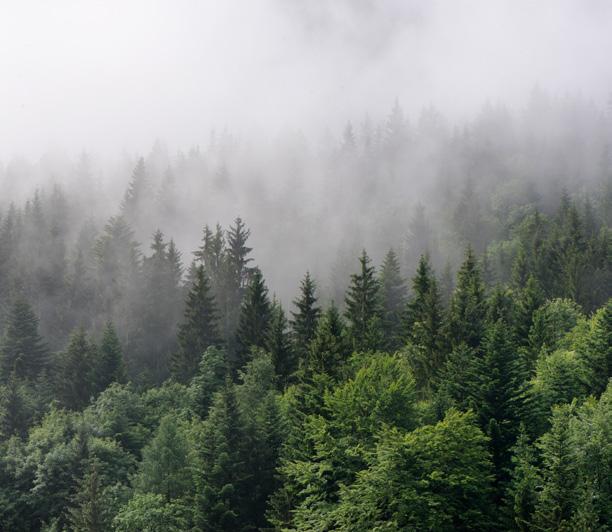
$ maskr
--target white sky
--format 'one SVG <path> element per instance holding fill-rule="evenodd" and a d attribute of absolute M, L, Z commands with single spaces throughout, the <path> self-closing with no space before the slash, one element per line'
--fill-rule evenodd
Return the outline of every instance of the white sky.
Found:
<path fill-rule="evenodd" d="M 284 126 L 309 128 L 337 127 L 349 118 L 360 119 L 366 111 L 376 114 L 387 112 L 396 96 L 410 112 L 430 103 L 458 117 L 489 99 L 519 103 L 535 84 L 556 93 L 579 93 L 602 104 L 612 90 L 612 2 L 605 0 L 433 0 L 429 1 L 391 0 L 103 0 L 7 0 L 0 2 L 0 154 L 2 158 L 20 154 L 36 157 L 48 150 L 116 152 L 122 149 L 146 151 L 157 137 L 175 148 L 206 142 L 211 127 L 274 133 Z"/>

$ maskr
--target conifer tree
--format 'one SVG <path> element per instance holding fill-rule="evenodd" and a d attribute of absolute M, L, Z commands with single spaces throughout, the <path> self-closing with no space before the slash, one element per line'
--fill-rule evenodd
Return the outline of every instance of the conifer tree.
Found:
<path fill-rule="evenodd" d="M 250 352 L 253 347 L 265 348 L 271 320 L 271 305 L 268 296 L 268 290 L 265 284 L 261 270 L 254 268 L 240 311 L 240 317 L 236 340 L 237 346 L 236 357 L 233 366 L 235 371 L 242 368 L 250 358 Z"/>
<path fill-rule="evenodd" d="M 131 227 L 139 228 L 146 207 L 151 195 L 150 186 L 145 166 L 144 157 L 140 157 L 132 173 L 131 180 L 125 193 L 121 206 L 121 214 Z"/>
<path fill-rule="evenodd" d="M 12 374 L 19 379 L 35 379 L 47 365 L 47 352 L 42 340 L 38 333 L 38 319 L 27 301 L 21 298 L 17 298 L 12 305 L 7 319 L 7 323 L 0 349 L 0 360 L 1 364 L 0 379 L 5 382 Z"/>
<path fill-rule="evenodd" d="M 449 315 L 449 341 L 454 347 L 464 342 L 471 347 L 479 347 L 484 331 L 484 322 L 486 310 L 484 296 L 484 289 L 476 259 L 471 247 L 467 248 L 464 262 L 457 275 L 457 284 L 451 300 Z"/>
<path fill-rule="evenodd" d="M 227 232 L 223 265 L 223 280 L 220 284 L 221 299 L 221 321 L 223 338 L 226 342 L 230 351 L 233 352 L 240 348 L 236 344 L 236 331 L 239 324 L 242 302 L 252 269 L 247 266 L 253 260 L 248 256 L 253 249 L 246 245 L 251 232 L 241 218 L 237 218 Z"/>
<path fill-rule="evenodd" d="M 58 398 L 64 407 L 71 410 L 79 410 L 88 404 L 89 400 L 95 393 L 95 388 L 93 380 L 92 369 L 97 360 L 97 351 L 95 347 L 88 339 L 84 329 L 80 328 L 72 333 L 67 349 L 59 355 L 57 379 Z"/>
<path fill-rule="evenodd" d="M 513 444 L 517 435 L 521 407 L 520 403 L 521 393 L 526 376 L 516 354 L 509 325 L 500 318 L 488 327 L 482 345 L 483 356 L 480 375 L 481 393 L 478 403 L 478 411 L 481 423 L 491 439 L 491 449 L 498 482 L 503 485 L 507 480 L 507 473 L 510 463 L 509 449 Z"/>
<path fill-rule="evenodd" d="M 215 393 L 219 391 L 224 385 L 228 371 L 228 364 L 226 351 L 217 347 L 210 346 L 203 354 L 199 364 L 198 372 L 191 381 L 191 388 L 195 412 L 199 414 L 202 419 L 206 419 Z"/>
<path fill-rule="evenodd" d="M 186 382 L 195 374 L 202 355 L 207 348 L 219 344 L 219 337 L 217 327 L 217 309 L 208 279 L 204 271 L 203 266 L 199 266 L 196 271 L 195 281 L 188 294 L 184 316 L 184 320 L 179 329 L 178 336 L 179 348 L 172 360 L 172 372 L 174 377 L 181 382 Z"/>
<path fill-rule="evenodd" d="M 298 311 L 291 313 L 292 317 L 291 324 L 294 348 L 300 359 L 304 359 L 307 355 L 310 343 L 313 339 L 321 312 L 320 307 L 316 305 L 317 301 L 316 293 L 316 284 L 308 271 L 300 284 L 300 296 L 293 302 Z"/>
<path fill-rule="evenodd" d="M 101 392 L 107 388 L 111 383 L 116 382 L 123 383 L 126 378 L 125 366 L 120 342 L 112 322 L 108 322 L 105 327 L 102 336 L 101 342 L 97 352 L 97 360 L 95 367 L 94 377 L 97 384 L 97 391 Z"/>
<path fill-rule="evenodd" d="M 515 308 L 515 314 L 514 318 L 516 337 L 520 345 L 526 347 L 528 344 L 529 332 L 533 324 L 533 317 L 535 312 L 544 302 L 544 296 L 537 280 L 533 275 L 529 275 L 524 287 L 519 291 Z"/>
<path fill-rule="evenodd" d="M 136 481 L 137 490 L 143 493 L 156 493 L 162 495 L 167 503 L 191 493 L 193 485 L 189 444 L 184 429 L 174 415 L 166 415 L 162 419 L 155 435 L 149 444 L 143 449 L 143 456 L 138 477 Z"/>
<path fill-rule="evenodd" d="M 345 327 L 339 312 L 333 301 L 330 306 L 323 314 L 318 323 L 313 340 L 310 345 L 310 349 L 305 370 L 319 373 L 323 373 L 335 378 L 339 377 L 343 365 L 347 360 L 351 350 L 346 334 Z"/>
<path fill-rule="evenodd" d="M 281 304 L 275 302 L 272 306 L 270 324 L 266 340 L 266 349 L 271 354 L 271 359 L 280 388 L 283 389 L 288 383 L 291 377 L 297 368 L 297 364 L 288 330 L 288 322 Z"/>
<path fill-rule="evenodd" d="M 110 525 L 106 519 L 101 482 L 99 471 L 100 466 L 95 459 L 90 461 L 83 477 L 79 482 L 78 489 L 74 498 L 74 506 L 69 509 L 69 517 L 70 529 L 76 531 L 99 532 L 109 529 Z"/>
<path fill-rule="evenodd" d="M 359 259 L 360 267 L 359 273 L 351 274 L 351 283 L 348 288 L 345 300 L 346 308 L 345 315 L 349 323 L 349 329 L 354 349 L 359 350 L 374 350 L 381 346 L 374 343 L 378 338 L 373 333 L 373 328 L 380 327 L 381 314 L 380 293 L 379 281 L 375 278 L 375 268 L 370 265 L 370 259 L 364 249 Z"/>
<path fill-rule="evenodd" d="M 436 278 L 429 264 L 428 256 L 422 255 L 415 275 L 412 281 L 412 295 L 407 304 L 403 322 L 405 333 L 405 339 L 418 349 L 412 352 L 419 357 L 418 364 L 421 368 L 423 374 L 419 380 L 421 385 L 430 385 L 443 364 L 442 319 L 442 311 Z"/>
<path fill-rule="evenodd" d="M 22 437 L 26 434 L 34 413 L 33 402 L 29 396 L 28 392 L 28 388 L 24 382 L 19 380 L 14 373 L 8 379 L 7 383 L 0 386 L 0 439 L 7 439 L 15 434 Z"/>
<path fill-rule="evenodd" d="M 390 249 L 385 257 L 380 274 L 380 282 L 382 299 L 383 315 L 382 323 L 385 335 L 385 346 L 389 351 L 397 350 L 401 345 L 401 320 L 404 309 L 406 293 L 404 280 L 401 276 L 398 258 L 393 249 Z"/>
<path fill-rule="evenodd" d="M 244 429 L 236 398 L 234 386 L 228 378 L 223 389 L 216 395 L 209 416 L 204 425 L 198 451 L 200 467 L 196 477 L 196 498 L 195 521 L 200 530 L 240 530 L 242 521 L 241 511 L 243 498 L 247 494 L 243 492 L 245 472 L 243 468 L 245 460 L 245 453 L 243 437 Z"/>

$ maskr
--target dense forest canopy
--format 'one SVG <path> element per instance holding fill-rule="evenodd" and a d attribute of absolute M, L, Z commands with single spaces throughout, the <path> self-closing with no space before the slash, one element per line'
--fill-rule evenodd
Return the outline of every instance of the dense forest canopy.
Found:
<path fill-rule="evenodd" d="M 570 2 L 515 8 L 471 1 L 444 3 L 345 1 L 306 4 L 262 0 L 238 11 L 186 2 L 184 11 L 153 1 L 136 14 L 131 4 L 117 17 L 113 7 L 40 8 L 50 21 L 25 24 L 19 7 L 6 20 L 22 21 L 22 35 L 0 18 L 0 65 L 16 41 L 29 44 L 6 69 L 11 73 L 0 93 L 0 114 L 7 110 L 0 137 L 0 530 L 13 532 L 352 531 L 607 531 L 612 523 L 612 100 L 605 100 L 607 67 L 590 53 L 612 41 L 611 10 L 596 0 L 579 9 Z M 518 51 L 533 50 L 533 63 L 549 82 L 515 95 L 530 71 Z M 55 135 L 74 149 L 40 150 L 40 137 Z M 59 74 L 40 87 L 29 62 Z M 198 116 L 224 124 L 219 107 L 236 127 L 204 128 Z M 115 38 L 97 35 L 115 20 Z M 568 68 L 568 47 L 583 61 Z M 31 144 L 19 156 L 10 152 L 25 140 Z M 65 29 L 65 42 L 58 48 L 55 30 Z M 23 83 L 28 88 L 22 105 L 16 95 Z M 524 42 L 516 43 L 515 28 L 525 30 Z M 474 100 L 493 88 L 494 99 Z M 549 38 L 536 52 L 527 45 Z M 524 76 L 505 91 L 512 75 Z M 143 151 L 152 134 L 161 138 Z M 487 68 L 475 67 L 476 54 Z"/>

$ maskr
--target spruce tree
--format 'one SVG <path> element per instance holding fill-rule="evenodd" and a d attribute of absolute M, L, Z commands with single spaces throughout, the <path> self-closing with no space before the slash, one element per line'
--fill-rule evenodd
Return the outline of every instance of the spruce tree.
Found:
<path fill-rule="evenodd" d="M 94 378 L 97 385 L 97 391 L 101 392 L 107 388 L 112 382 L 124 382 L 126 378 L 125 366 L 120 342 L 112 322 L 108 322 L 105 326 L 97 353 L 97 361 L 95 365 Z"/>
<path fill-rule="evenodd" d="M 351 350 L 350 344 L 347 338 L 345 327 L 337 307 L 332 303 L 330 306 L 323 314 L 318 323 L 310 348 L 305 370 L 307 372 L 323 373 L 335 378 L 339 378 L 343 366 L 347 360 Z"/>
<path fill-rule="evenodd" d="M 91 370 L 97 359 L 97 349 L 89 340 L 83 328 L 79 328 L 72 334 L 66 350 L 59 355 L 57 378 L 57 394 L 61 404 L 66 408 L 72 410 L 80 410 L 87 405 L 90 399 L 95 393 L 95 387 Z"/>
<path fill-rule="evenodd" d="M 384 330 L 385 340 L 385 348 L 391 351 L 397 350 L 402 344 L 401 338 L 402 314 L 404 310 L 406 294 L 405 284 L 400 272 L 399 262 L 396 254 L 393 249 L 390 249 L 385 257 L 380 273 L 380 281 L 382 301 L 382 322 Z"/>
<path fill-rule="evenodd" d="M 240 311 L 240 317 L 236 339 L 237 347 L 236 355 L 233 365 L 233 370 L 240 370 L 250 359 L 251 348 L 256 347 L 265 348 L 271 320 L 271 305 L 268 296 L 268 290 L 265 284 L 261 270 L 254 268 Z"/>
<path fill-rule="evenodd" d="M 270 324 L 266 340 L 266 349 L 270 353 L 272 362 L 280 389 L 283 389 L 289 382 L 293 374 L 297 368 L 297 363 L 288 330 L 288 322 L 281 304 L 276 302 L 272 307 Z"/>
<path fill-rule="evenodd" d="M 103 500 L 103 490 L 99 473 L 100 465 L 96 460 L 91 460 L 89 463 L 84 475 L 80 480 L 78 484 L 78 488 L 74 498 L 74 505 L 68 510 L 69 516 L 70 530 L 93 532 L 102 532 L 110 528 L 107 517 L 108 513 Z"/>
<path fill-rule="evenodd" d="M 484 286 L 481 279 L 475 255 L 469 246 L 464 261 L 457 275 L 457 284 L 451 300 L 449 315 L 449 327 L 448 334 L 451 345 L 456 346 L 464 342 L 470 347 L 479 347 L 484 331 L 485 311 L 486 313 Z"/>
<path fill-rule="evenodd" d="M 316 284 L 308 271 L 300 284 L 300 296 L 293 302 L 298 311 L 291 312 L 292 318 L 291 323 L 293 344 L 296 352 L 302 360 L 307 356 L 309 345 L 314 336 L 321 311 L 320 307 L 316 305 L 317 301 L 316 293 Z"/>
<path fill-rule="evenodd" d="M 195 374 L 202 355 L 207 348 L 219 344 L 219 338 L 217 326 L 217 309 L 208 279 L 201 264 L 197 269 L 194 283 L 189 292 L 187 298 L 183 322 L 179 328 L 178 336 L 179 348 L 172 360 L 172 373 L 174 378 L 182 382 L 186 382 Z"/>
<path fill-rule="evenodd" d="M 27 301 L 21 298 L 17 298 L 12 305 L 7 319 L 7 323 L 0 350 L 0 357 L 1 367 L 0 379 L 6 382 L 11 374 L 19 379 L 35 379 L 47 365 L 47 351 L 38 332 L 38 319 Z"/>
<path fill-rule="evenodd" d="M 411 351 L 419 360 L 413 360 L 420 369 L 416 375 L 420 386 L 430 386 L 443 365 L 442 308 L 436 278 L 429 264 L 428 256 L 421 255 L 416 273 L 412 281 L 412 294 L 407 304 L 403 320 L 403 325 L 405 332 L 405 339 L 417 349 Z"/>
<path fill-rule="evenodd" d="M 351 274 L 351 282 L 348 288 L 345 300 L 346 308 L 345 315 L 349 323 L 349 329 L 354 349 L 359 350 L 375 350 L 381 346 L 375 343 L 378 339 L 373 329 L 380 326 L 381 315 L 380 292 L 379 282 L 375 275 L 375 268 L 370 265 L 370 259 L 364 249 L 359 259 L 360 267 L 359 273 Z"/>
<path fill-rule="evenodd" d="M 241 510 L 243 506 L 244 497 L 250 495 L 244 493 L 245 467 L 244 426 L 238 407 L 234 386 L 228 378 L 223 389 L 216 395 L 208 418 L 205 422 L 199 442 L 198 455 L 200 467 L 196 475 L 196 496 L 195 521 L 198 528 L 202 530 L 240 530 L 242 522 Z"/>
<path fill-rule="evenodd" d="M 219 285 L 221 312 L 221 321 L 223 338 L 227 344 L 231 353 L 241 348 L 235 345 L 236 339 L 236 332 L 239 324 L 242 302 L 250 276 L 251 270 L 248 265 L 253 260 L 248 256 L 253 249 L 246 245 L 251 232 L 240 218 L 236 218 L 232 227 L 227 231 L 223 265 L 222 280 Z"/>

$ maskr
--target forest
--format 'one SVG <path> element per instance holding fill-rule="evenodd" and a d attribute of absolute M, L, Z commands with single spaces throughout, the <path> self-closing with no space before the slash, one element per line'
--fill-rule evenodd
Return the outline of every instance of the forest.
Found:
<path fill-rule="evenodd" d="M 612 151 L 612 111 L 575 98 L 557 98 L 536 90 L 520 114 L 490 103 L 458 129 L 430 106 L 412 121 L 397 100 L 386 116 L 345 127 L 318 149 L 304 136 L 290 134 L 274 149 L 259 153 L 231 134 L 212 135 L 209 146 L 171 155 L 158 142 L 147 156 L 129 157 L 116 167 L 84 154 L 69 162 L 9 160 L 1 169 L 0 258 L 0 529 L 8 531 L 364 531 L 435 530 L 604 531 L 612 524 Z M 116 202 L 94 177 L 112 171 L 124 189 Z M 287 176 L 275 189 L 265 173 Z M 37 175 L 45 179 L 27 192 Z"/>

